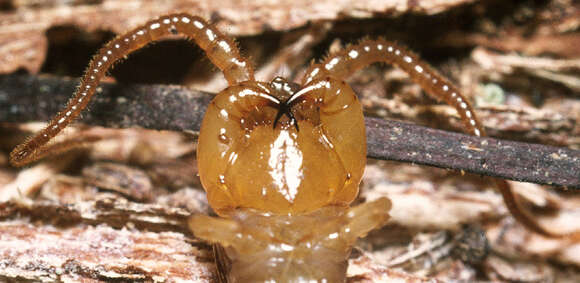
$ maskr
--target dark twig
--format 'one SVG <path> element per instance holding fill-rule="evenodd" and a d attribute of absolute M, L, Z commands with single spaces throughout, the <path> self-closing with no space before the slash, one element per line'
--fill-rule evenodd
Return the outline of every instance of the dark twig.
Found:
<path fill-rule="evenodd" d="M 367 118 L 368 154 L 372 158 L 410 162 L 529 182 L 574 188 L 580 188 L 580 151 L 549 146 L 477 137 L 443 131 L 395 121 L 389 121 L 373 118 Z M 83 115 L 82 120 L 85 124 L 124 128 L 138 126 L 157 130 L 198 131 L 206 107 L 213 95 L 181 87 L 153 85 L 135 85 L 125 86 L 104 83 L 100 88 L 102 92 Z M 46 77 L 5 75 L 0 77 L 0 122 L 20 122 L 50 119 L 62 107 L 77 85 L 77 81 Z"/>
<path fill-rule="evenodd" d="M 370 118 L 366 118 L 368 151 L 369 157 L 380 159 L 402 161 L 453 169 L 479 174 L 505 178 L 514 180 L 574 188 L 580 188 L 580 151 L 557 147 L 488 138 L 483 138 L 429 128 L 401 122 Z"/>

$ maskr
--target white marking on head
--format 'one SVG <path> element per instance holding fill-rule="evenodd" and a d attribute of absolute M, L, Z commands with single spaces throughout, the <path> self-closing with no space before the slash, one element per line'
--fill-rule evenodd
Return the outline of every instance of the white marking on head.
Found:
<path fill-rule="evenodd" d="M 296 140 L 290 136 L 289 132 L 285 130 L 280 132 L 277 139 L 270 145 L 270 157 L 268 161 L 269 167 L 272 170 L 268 170 L 276 187 L 276 191 L 281 194 L 284 198 L 290 202 L 294 201 L 298 193 L 298 189 L 302 182 L 303 178 L 303 159 L 302 152 L 298 146 Z"/>

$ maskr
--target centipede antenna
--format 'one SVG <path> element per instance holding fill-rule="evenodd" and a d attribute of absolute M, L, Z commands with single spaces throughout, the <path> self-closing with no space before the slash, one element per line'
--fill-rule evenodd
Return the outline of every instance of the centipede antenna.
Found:
<path fill-rule="evenodd" d="M 320 63 L 311 65 L 303 79 L 303 84 L 307 84 L 330 76 L 345 79 L 357 71 L 375 62 L 382 62 L 396 65 L 407 73 L 413 81 L 419 84 L 426 93 L 438 100 L 443 100 L 449 105 L 455 108 L 461 119 L 467 132 L 476 136 L 486 136 L 485 132 L 472 107 L 466 98 L 457 87 L 428 64 L 420 60 L 418 56 L 404 47 L 392 42 L 382 39 L 376 40 L 364 40 L 358 44 L 349 47 L 339 52 L 330 55 Z M 544 228 L 534 220 L 532 215 L 523 209 L 519 204 L 513 191 L 508 183 L 504 180 L 496 180 L 497 187 L 503 196 L 504 201 L 510 213 L 526 227 L 531 230 L 542 235 L 554 238 L 580 238 L 580 231 L 562 234 L 554 233 Z"/>
<path fill-rule="evenodd" d="M 230 85 L 236 84 L 243 81 L 254 81 L 254 73 L 251 64 L 241 56 L 235 42 L 220 32 L 202 18 L 185 14 L 171 14 L 149 22 L 115 38 L 104 46 L 93 58 L 83 76 L 80 84 L 75 93 L 64 109 L 53 118 L 47 127 L 15 148 L 10 155 L 10 162 L 15 166 L 21 166 L 34 161 L 47 153 L 46 144 L 76 118 L 87 105 L 95 93 L 99 83 L 106 74 L 107 70 L 115 63 L 134 51 L 152 42 L 177 33 L 194 40 L 206 53 L 208 57 L 223 73 Z"/>

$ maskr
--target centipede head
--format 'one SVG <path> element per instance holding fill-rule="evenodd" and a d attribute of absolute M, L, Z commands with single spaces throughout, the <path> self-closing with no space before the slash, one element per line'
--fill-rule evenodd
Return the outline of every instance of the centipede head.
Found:
<path fill-rule="evenodd" d="M 366 140 L 362 109 L 352 89 L 344 82 L 329 78 L 313 82 L 302 87 L 279 77 L 269 82 L 246 82 L 227 88 L 216 96 L 209 106 L 202 124 L 198 149 L 198 161 L 199 173 L 210 204 L 218 214 L 225 215 L 238 208 L 250 208 L 277 214 L 297 214 L 312 211 L 328 205 L 346 206 L 356 197 L 366 160 Z"/>

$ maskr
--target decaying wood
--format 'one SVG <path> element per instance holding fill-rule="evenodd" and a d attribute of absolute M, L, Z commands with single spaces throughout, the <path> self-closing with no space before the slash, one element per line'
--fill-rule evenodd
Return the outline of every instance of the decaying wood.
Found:
<path fill-rule="evenodd" d="M 574 74 L 556 73 L 557 72 L 564 72 L 568 71 L 577 73 L 580 72 L 580 59 L 553 59 L 537 57 L 525 57 L 514 55 L 503 55 L 480 48 L 476 48 L 472 54 L 472 58 L 484 68 L 488 70 L 491 70 L 508 74 L 512 74 L 517 70 L 524 70 L 533 75 L 561 83 L 580 94 L 580 78 Z M 580 37 L 579 35 L 577 44 L 580 44 Z M 580 58 L 580 54 L 576 55 Z"/>
<path fill-rule="evenodd" d="M 423 170 L 415 166 L 401 165 L 390 162 L 374 162 L 368 165 L 361 196 L 368 201 L 387 195 L 393 202 L 391 225 L 378 231 L 371 232 L 364 243 L 380 249 L 372 252 L 372 258 L 382 264 L 373 269 L 380 274 L 388 274 L 383 268 L 388 265 L 390 270 L 405 270 L 415 275 L 425 275 L 429 278 L 446 282 L 457 280 L 469 282 L 477 281 L 481 270 L 490 278 L 501 281 L 519 279 L 525 282 L 556 281 L 572 282 L 579 275 L 566 268 L 562 269 L 533 259 L 540 258 L 553 262 L 560 262 L 577 267 L 580 260 L 577 253 L 580 243 L 548 239 L 531 234 L 511 219 L 502 217 L 506 212 L 500 196 L 492 192 L 473 191 L 476 183 L 486 181 L 474 176 L 461 180 L 446 177 L 446 172 L 439 170 Z M 548 222 L 541 221 L 553 229 L 565 228 L 578 229 L 580 225 L 571 228 L 569 224 L 576 215 L 580 199 L 576 196 L 568 199 L 559 197 L 533 184 L 511 183 L 517 192 L 527 192 L 524 198 L 542 210 L 552 206 L 562 208 L 567 206 Z M 453 233 L 443 233 L 434 227 L 444 227 Z M 482 218 L 484 225 L 466 226 L 460 223 L 482 223 Z M 406 237 L 413 239 L 402 243 L 397 241 Z M 519 275 L 520 268 L 525 272 Z M 415 233 L 416 229 L 423 232 Z"/>
<path fill-rule="evenodd" d="M 186 222 L 191 213 L 208 213 L 204 211 L 190 211 L 180 208 L 169 208 L 162 205 L 137 203 L 118 198 L 114 195 L 104 193 L 97 195 L 94 199 L 67 204 L 64 208 L 62 203 L 51 201 L 38 201 L 32 202 L 25 200 L 13 202 L 4 202 L 0 207 L 0 217 L 4 219 L 20 214 L 24 215 L 28 215 L 33 218 L 49 222 L 56 219 L 61 223 L 70 225 L 75 223 L 94 224 L 106 224 L 112 227 L 121 228 L 131 223 L 131 226 L 142 230 L 153 231 L 172 231 L 179 232 L 183 234 L 190 234 Z"/>
<path fill-rule="evenodd" d="M 325 21 L 343 18 L 369 18 L 378 13 L 397 15 L 407 12 L 430 14 L 436 14 L 464 4 L 474 2 L 475 0 L 402 1 L 393 0 L 387 1 L 347 1 L 337 2 L 329 0 L 319 1 L 314 5 L 309 1 L 252 1 L 248 2 L 230 1 L 190 1 L 186 0 L 170 1 L 128 1 L 106 0 L 102 1 L 80 1 L 73 6 L 53 1 L 41 4 L 36 1 L 17 1 L 14 9 L 16 13 L 0 13 L 0 24 L 3 28 L 0 32 L 0 72 L 4 73 L 23 68 L 36 73 L 45 59 L 47 42 L 44 33 L 52 26 L 75 26 L 88 31 L 103 30 L 121 33 L 132 28 L 137 24 L 170 12 L 179 11 L 214 19 L 218 26 L 232 36 L 253 35 L 266 31 L 283 31 L 301 27 L 313 21 Z"/>
<path fill-rule="evenodd" d="M 369 157 L 378 159 L 402 161 L 434 166 L 511 179 L 572 188 L 580 188 L 580 151 L 535 144 L 530 144 L 486 138 L 482 139 L 461 134 L 447 132 L 404 123 L 373 118 L 366 118 Z M 83 122 L 93 125 L 112 127 L 140 127 L 161 130 L 198 131 L 207 105 L 214 94 L 192 91 L 178 87 L 156 86 L 121 86 L 102 84 L 100 94 L 87 113 L 83 115 Z M 21 122 L 28 120 L 46 120 L 57 112 L 75 86 L 74 81 L 51 78 L 39 78 L 23 76 L 0 77 L 0 88 L 5 90 L 4 104 L 0 99 L 0 121 Z M 43 95 L 50 96 L 51 100 L 40 107 L 34 102 L 42 99 Z"/>
<path fill-rule="evenodd" d="M 0 124 L 0 281 L 143 281 L 184 279 L 195 282 L 215 282 L 217 277 L 209 244 L 198 242 L 183 223 L 191 213 L 211 213 L 196 173 L 195 135 L 188 132 L 197 127 L 210 95 L 181 87 L 134 84 L 143 83 L 182 84 L 214 94 L 225 86 L 222 76 L 199 64 L 203 55 L 190 57 L 195 64 L 181 66 L 178 79 L 164 77 L 175 66 L 159 67 L 151 59 L 184 61 L 191 46 L 186 44 L 177 52 L 167 52 L 172 39 L 152 46 L 118 65 L 107 80 L 119 80 L 118 84 L 103 83 L 96 101 L 83 115 L 87 124 L 129 128 L 124 130 L 82 126 L 64 132 L 100 136 L 102 140 L 87 148 L 42 161 L 20 170 L 8 167 L 7 152 L 30 131 L 38 130 L 38 123 L 18 124 L 22 121 L 45 121 L 58 111 L 74 89 L 76 82 L 61 75 L 79 76 L 93 51 L 110 37 L 166 12 L 184 11 L 211 19 L 226 33 L 237 37 L 244 55 L 253 58 L 259 80 L 268 80 L 276 74 L 299 79 L 309 62 L 361 38 L 383 36 L 409 46 L 457 84 L 475 104 L 480 118 L 492 137 L 571 148 L 545 155 L 529 168 L 552 169 L 550 162 L 568 163 L 567 177 L 531 170 L 524 173 L 554 181 L 574 176 L 573 158 L 580 148 L 580 102 L 578 94 L 580 23 L 580 5 L 573 0 L 527 1 L 486 1 L 464 0 L 421 1 L 318 1 L 313 5 L 295 1 L 252 1 L 115 1 L 111 0 L 43 1 L 24 0 L 0 2 L 0 74 L 22 68 L 34 74 L 27 76 L 1 76 L 0 81 L 15 91 L 0 87 L 0 121 L 13 121 Z M 406 282 L 494 281 L 547 282 L 580 282 L 580 243 L 544 238 L 528 231 L 510 217 L 492 183 L 480 176 L 397 162 L 369 160 L 357 203 L 387 196 L 393 201 L 390 224 L 363 239 L 350 258 L 349 282 L 378 282 L 391 279 Z M 452 108 L 432 102 L 399 70 L 373 66 L 354 75 L 349 81 L 370 115 L 408 121 L 428 127 L 459 131 L 463 128 Z M 528 143 L 519 154 L 495 155 L 501 162 L 478 159 L 486 153 L 480 142 L 494 143 L 494 139 L 477 139 L 396 122 L 368 118 L 382 128 L 369 134 L 385 135 L 386 144 L 376 143 L 369 148 L 378 155 L 388 146 L 393 158 L 442 166 L 437 155 L 426 156 L 422 139 L 442 146 L 434 152 L 444 153 L 446 144 L 464 155 L 442 158 L 497 173 L 521 170 L 524 159 L 542 152 Z M 578 213 L 580 198 L 576 190 L 562 191 L 531 183 L 510 182 L 522 202 L 544 226 L 559 232 L 579 230 Z M 75 68 L 69 60 L 70 49 L 86 51 Z M 88 47 L 67 39 L 72 32 L 93 45 Z M 134 126 L 158 129 L 189 130 L 184 133 L 146 130 Z M 429 140 L 439 133 L 454 141 Z M 412 154 L 400 150 L 402 139 Z M 510 167 L 508 160 L 517 162 L 519 166 Z M 522 149 L 517 143 L 511 150 Z"/>
<path fill-rule="evenodd" d="M 154 233 L 130 229 L 115 229 L 105 226 L 92 226 L 78 225 L 65 229 L 48 225 L 35 225 L 24 221 L 16 220 L 0 222 L 0 232 L 2 239 L 0 243 L 0 252 L 3 256 L 0 260 L 0 280 L 61 282 L 66 281 L 101 282 L 121 280 L 140 281 L 157 281 L 163 278 L 170 278 L 175 281 L 194 282 L 212 282 L 215 278 L 215 269 L 212 259 L 211 249 L 204 243 L 196 242 L 179 233 L 171 232 Z"/>

